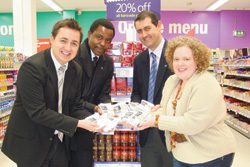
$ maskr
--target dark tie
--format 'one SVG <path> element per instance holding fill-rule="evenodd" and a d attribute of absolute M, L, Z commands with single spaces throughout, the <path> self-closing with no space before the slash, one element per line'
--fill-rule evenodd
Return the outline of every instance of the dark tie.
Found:
<path fill-rule="evenodd" d="M 150 72 L 149 82 L 148 89 L 148 101 L 152 103 L 153 103 L 154 93 L 155 84 L 157 73 L 157 67 L 156 56 L 152 51 L 150 55 L 151 57 L 152 55 L 152 62 Z"/>
<path fill-rule="evenodd" d="M 62 113 L 62 102 L 63 86 L 63 82 L 64 84 L 63 80 L 64 72 L 66 68 L 66 65 L 62 65 L 59 69 L 58 74 L 58 98 L 59 96 L 58 101 L 58 112 L 61 113 Z M 58 132 L 58 137 L 62 142 L 63 138 L 63 134 L 62 132 Z"/>
<path fill-rule="evenodd" d="M 95 56 L 93 58 L 93 63 L 94 67 L 95 67 L 98 60 L 98 58 L 99 57 Z"/>

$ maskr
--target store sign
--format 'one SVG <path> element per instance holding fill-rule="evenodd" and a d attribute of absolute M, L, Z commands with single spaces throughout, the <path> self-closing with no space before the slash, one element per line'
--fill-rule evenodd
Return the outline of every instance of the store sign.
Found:
<path fill-rule="evenodd" d="M 13 35 L 13 33 L 14 29 L 13 31 L 14 26 L 12 25 L 1 25 L 0 28 L 0 34 L 4 36 L 7 35 Z"/>
<path fill-rule="evenodd" d="M 134 20 L 139 13 L 144 10 L 152 11 L 153 12 L 157 15 L 160 20 L 161 16 L 160 18 L 161 5 L 161 1 L 159 0 L 115 0 L 104 0 L 107 7 L 106 17 L 108 20 L 115 21 L 121 21 Z"/>

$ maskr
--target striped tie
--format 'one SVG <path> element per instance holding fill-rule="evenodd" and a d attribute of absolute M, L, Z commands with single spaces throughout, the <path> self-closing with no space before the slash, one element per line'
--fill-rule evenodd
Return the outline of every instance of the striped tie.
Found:
<path fill-rule="evenodd" d="M 58 98 L 59 96 L 58 101 L 58 112 L 61 113 L 62 113 L 62 99 L 63 89 L 63 85 L 64 81 L 63 83 L 64 72 L 66 68 L 66 65 L 63 65 L 59 68 L 58 73 Z M 62 132 L 58 132 L 58 136 L 61 142 L 63 141 L 63 134 Z"/>
<path fill-rule="evenodd" d="M 149 82 L 148 89 L 148 101 L 152 103 L 153 103 L 154 93 L 155 84 L 157 73 L 157 67 L 156 56 L 152 51 L 150 55 L 152 56 L 152 62 L 150 72 Z"/>
<path fill-rule="evenodd" d="M 98 59 L 97 55 L 96 57 L 95 55 L 93 58 L 93 62 L 92 60 L 94 67 L 95 67 L 97 63 Z"/>

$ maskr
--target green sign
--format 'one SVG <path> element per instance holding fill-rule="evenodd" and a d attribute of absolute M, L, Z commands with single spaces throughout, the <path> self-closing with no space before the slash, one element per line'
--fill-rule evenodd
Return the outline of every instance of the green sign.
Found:
<path fill-rule="evenodd" d="M 233 33 L 234 36 L 244 36 L 245 34 L 245 32 L 241 30 L 234 30 Z"/>

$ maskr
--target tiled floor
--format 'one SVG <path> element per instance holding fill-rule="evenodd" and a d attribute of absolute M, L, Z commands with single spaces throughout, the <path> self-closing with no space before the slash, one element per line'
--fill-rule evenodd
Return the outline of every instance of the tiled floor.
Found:
<path fill-rule="evenodd" d="M 236 152 L 234 160 L 232 167 L 250 167 L 250 139 L 249 139 L 232 129 L 232 131 L 237 141 L 238 145 L 238 149 Z M 16 167 L 16 164 L 9 159 L 0 151 L 0 167 Z"/>

